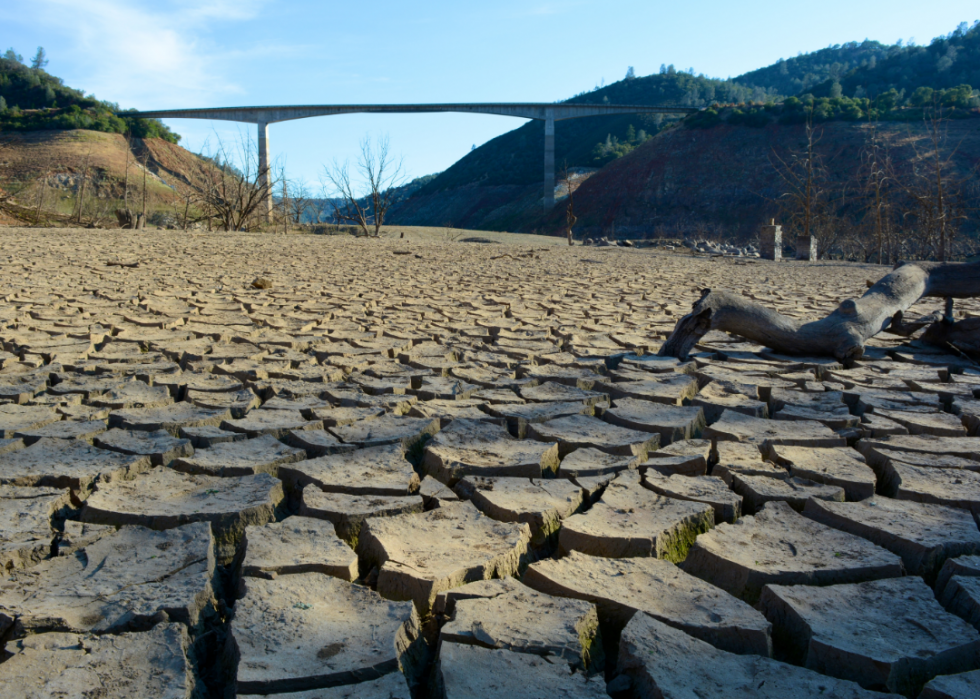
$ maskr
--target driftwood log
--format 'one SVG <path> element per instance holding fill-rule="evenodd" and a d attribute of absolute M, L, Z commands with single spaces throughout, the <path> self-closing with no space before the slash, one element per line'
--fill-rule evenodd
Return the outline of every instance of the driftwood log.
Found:
<path fill-rule="evenodd" d="M 903 263 L 870 287 L 861 298 L 844 300 L 835 311 L 823 319 L 802 323 L 730 291 L 705 289 L 690 313 L 681 318 L 659 352 L 660 356 L 686 357 L 709 330 L 719 330 L 740 336 L 784 354 L 816 356 L 832 356 L 845 363 L 861 358 L 867 341 L 890 326 L 898 313 L 903 313 L 920 299 L 930 297 L 951 299 L 980 297 L 980 263 L 920 263 Z M 949 313 L 951 301 L 947 301 L 947 317 Z"/>

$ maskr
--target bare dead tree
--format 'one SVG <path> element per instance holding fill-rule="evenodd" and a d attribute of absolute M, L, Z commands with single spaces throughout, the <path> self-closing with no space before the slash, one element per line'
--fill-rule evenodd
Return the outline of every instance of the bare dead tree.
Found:
<path fill-rule="evenodd" d="M 813 127 L 813 111 L 811 106 L 806 112 L 805 131 L 805 139 L 802 148 L 788 151 L 785 155 L 781 155 L 773 148 L 770 157 L 770 161 L 783 184 L 784 192 L 779 198 L 785 202 L 783 219 L 788 227 L 797 231 L 799 235 L 806 236 L 814 235 L 814 226 L 825 191 L 826 177 L 826 169 L 817 147 L 822 137 L 822 130 Z"/>
<path fill-rule="evenodd" d="M 299 180 L 291 183 L 290 189 L 291 193 L 289 200 L 288 211 L 293 223 L 297 225 L 302 224 L 304 215 L 311 209 L 312 203 L 312 199 L 309 187 L 306 182 Z"/>
<path fill-rule="evenodd" d="M 244 135 L 239 138 L 236 151 L 230 153 L 219 137 L 215 154 L 203 154 L 203 159 L 210 161 L 211 166 L 204 168 L 202 174 L 204 179 L 203 196 L 210 228 L 213 217 L 225 231 L 244 230 L 252 219 L 263 213 L 279 179 L 279 175 L 273 176 L 275 169 L 270 166 L 267 178 L 265 172 L 260 171 L 256 146 L 250 137 Z"/>
<path fill-rule="evenodd" d="M 335 160 L 331 166 L 323 169 L 325 197 L 331 202 L 335 221 L 357 225 L 364 235 L 372 235 L 378 238 L 386 216 L 394 200 L 395 190 L 404 179 L 402 158 L 396 159 L 390 151 L 390 142 L 387 135 L 378 138 L 373 144 L 369 136 L 362 139 L 356 169 L 364 187 L 369 191 L 359 198 L 351 173 L 349 161 L 341 163 Z"/>
<path fill-rule="evenodd" d="M 889 187 L 891 183 L 889 172 L 891 168 L 888 144 L 881 134 L 877 118 L 873 118 L 870 122 L 862 155 L 862 167 L 861 178 L 866 201 L 863 221 L 867 230 L 870 246 L 866 246 L 865 261 L 869 259 L 866 248 L 870 247 L 878 264 L 891 264 L 894 254 L 892 237 L 894 232 L 891 217 L 891 204 Z"/>
<path fill-rule="evenodd" d="M 82 218 L 85 194 L 89 171 L 89 165 L 91 154 L 91 148 L 86 155 L 81 173 L 76 201 L 75 221 L 78 225 L 82 225 Z"/>
<path fill-rule="evenodd" d="M 568 245 L 572 246 L 574 241 L 573 234 L 573 228 L 577 221 L 577 217 L 574 213 L 573 192 L 573 180 L 566 161 L 562 170 L 561 178 L 568 194 L 568 203 L 566 209 L 566 232 Z"/>
<path fill-rule="evenodd" d="M 959 144 L 949 147 L 945 119 L 938 104 L 924 111 L 925 139 L 919 139 L 909 133 L 909 144 L 913 151 L 907 170 L 893 169 L 892 176 L 905 198 L 906 206 L 902 217 L 912 221 L 917 232 L 923 253 L 935 255 L 940 261 L 946 262 L 952 253 L 952 244 L 959 226 L 965 217 L 965 209 L 961 194 L 963 182 L 956 172 L 954 160 Z"/>

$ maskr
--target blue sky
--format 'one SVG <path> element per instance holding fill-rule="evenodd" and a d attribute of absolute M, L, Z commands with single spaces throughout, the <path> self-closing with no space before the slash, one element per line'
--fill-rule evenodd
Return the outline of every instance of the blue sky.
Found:
<path fill-rule="evenodd" d="M 139 109 L 279 104 L 505 101 L 554 101 L 623 77 L 629 65 L 640 75 L 656 72 L 663 62 L 717 77 L 733 76 L 806 51 L 868 37 L 891 44 L 899 38 L 924 43 L 980 16 L 976 0 L 829 0 L 809 5 L 775 0 L 689 0 L 685 2 L 650 0 L 491 0 L 479 3 L 456 0 L 339 2 L 319 0 L 0 0 L 0 52 L 11 46 L 27 58 L 42 44 L 50 57 L 49 71 L 98 97 Z M 273 156 L 283 160 L 291 177 L 316 183 L 324 163 L 354 156 L 364 135 L 388 133 L 393 151 L 403 155 L 409 176 L 444 170 L 472 147 L 520 125 L 522 121 L 489 115 L 346 115 L 274 124 L 269 138 Z M 220 122 L 174 120 L 167 122 L 184 137 L 184 146 L 199 151 L 208 139 L 237 140 L 240 127 Z"/>

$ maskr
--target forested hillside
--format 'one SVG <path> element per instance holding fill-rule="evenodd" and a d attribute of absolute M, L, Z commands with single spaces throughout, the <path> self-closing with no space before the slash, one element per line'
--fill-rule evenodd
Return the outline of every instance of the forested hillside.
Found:
<path fill-rule="evenodd" d="M 850 71 L 862 67 L 874 67 L 878 61 L 888 56 L 894 48 L 875 41 L 866 40 L 860 43 L 853 42 L 832 46 L 813 52 L 786 59 L 781 59 L 772 65 L 743 74 L 733 79 L 738 83 L 751 86 L 758 86 L 773 90 L 782 95 L 794 95 L 804 93 L 827 80 L 839 80 Z"/>
<path fill-rule="evenodd" d="M 159 138 L 177 144 L 181 138 L 158 120 L 120 118 L 113 113 L 119 109 L 117 104 L 101 101 L 79 90 L 65 86 L 61 79 L 50 74 L 44 69 L 48 61 L 40 47 L 29 65 L 25 64 L 22 56 L 9 48 L 0 59 L 0 131 L 22 131 L 82 129 L 112 133 L 130 133 L 137 138 Z"/>
<path fill-rule="evenodd" d="M 836 78 L 832 76 L 811 90 L 815 96 L 840 96 L 875 97 L 894 89 L 903 99 L 909 99 L 922 87 L 923 91 L 954 88 L 961 85 L 980 87 L 980 21 L 970 27 L 964 22 L 952 33 L 935 39 L 927 46 L 895 46 L 890 48 L 887 56 Z"/>

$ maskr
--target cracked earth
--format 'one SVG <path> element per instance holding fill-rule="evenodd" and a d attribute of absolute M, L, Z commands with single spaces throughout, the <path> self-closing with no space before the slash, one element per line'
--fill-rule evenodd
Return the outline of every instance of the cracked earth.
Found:
<path fill-rule="evenodd" d="M 301 236 L 0 230 L 0 697 L 279 697 L 283 699 L 522 697 L 870 697 L 975 698 L 980 690 L 980 364 L 884 333 L 870 342 L 863 360 L 848 368 L 826 358 L 782 356 L 733 336 L 710 332 L 687 361 L 656 357 L 657 349 L 705 286 L 731 288 L 796 318 L 820 318 L 888 271 L 870 265 L 752 261 L 613 248 L 571 248 Z M 980 303 L 965 301 L 956 313 L 980 315 Z"/>

